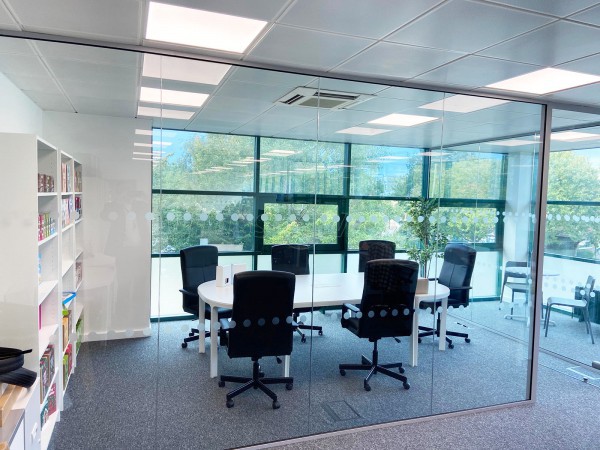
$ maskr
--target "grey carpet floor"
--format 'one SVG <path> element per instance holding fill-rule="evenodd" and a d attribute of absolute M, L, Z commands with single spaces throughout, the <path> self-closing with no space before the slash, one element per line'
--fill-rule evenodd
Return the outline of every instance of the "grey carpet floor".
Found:
<path fill-rule="evenodd" d="M 164 322 L 154 325 L 153 335 L 148 338 L 83 344 L 78 364 L 65 396 L 64 409 L 49 448 L 59 450 L 87 448 L 102 449 L 167 449 L 230 448 L 379 423 L 518 401 L 525 398 L 528 362 L 526 345 L 460 319 L 450 320 L 450 328 L 469 329 L 471 344 L 457 338 L 454 350 L 438 351 L 436 342 L 428 337 L 419 347 L 419 366 L 405 369 L 412 388 L 405 391 L 397 381 L 381 375 L 374 376 L 371 392 L 363 391 L 362 384 L 363 373 L 351 373 L 341 378 L 337 367 L 339 363 L 360 362 L 360 354 L 370 355 L 372 346 L 340 327 L 338 318 L 317 313 L 314 321 L 324 326 L 324 336 L 315 336 L 311 343 L 301 344 L 298 336 L 294 340 L 291 373 L 295 378 L 294 389 L 287 392 L 283 386 L 273 388 L 279 396 L 282 409 L 272 410 L 270 400 L 258 391 L 251 390 L 238 397 L 234 409 L 225 408 L 225 393 L 235 385 L 219 388 L 216 380 L 208 378 L 208 355 L 199 355 L 193 342 L 187 350 L 180 349 L 180 340 L 192 322 Z M 385 339 L 380 346 L 380 359 L 384 362 L 406 361 L 408 341 L 405 337 L 399 345 L 392 339 Z M 219 373 L 245 376 L 252 370 L 249 360 L 231 360 L 221 348 Z M 282 370 L 273 357 L 260 361 L 267 376 L 278 376 Z M 552 391 L 560 397 L 560 388 L 552 384 Z M 431 315 L 423 315 L 423 321 L 430 320 Z"/>

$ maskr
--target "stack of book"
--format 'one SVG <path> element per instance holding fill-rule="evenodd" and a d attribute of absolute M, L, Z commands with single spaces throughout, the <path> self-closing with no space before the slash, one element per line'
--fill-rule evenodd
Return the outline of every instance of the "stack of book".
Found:
<path fill-rule="evenodd" d="M 44 352 L 40 360 L 40 401 L 43 402 L 45 398 L 53 378 L 55 369 L 54 349 L 53 345 L 49 345 Z"/>

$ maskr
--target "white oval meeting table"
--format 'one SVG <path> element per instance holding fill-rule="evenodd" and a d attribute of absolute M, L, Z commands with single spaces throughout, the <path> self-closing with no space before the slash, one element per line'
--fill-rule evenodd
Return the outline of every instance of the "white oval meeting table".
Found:
<path fill-rule="evenodd" d="M 357 304 L 361 302 L 363 290 L 364 273 L 336 273 L 332 274 L 297 275 L 294 299 L 294 308 L 304 308 L 311 307 L 315 309 L 331 306 L 340 306 L 345 303 Z M 211 307 L 210 321 L 210 378 L 218 377 L 218 332 L 219 326 L 217 308 L 232 308 L 233 302 L 233 286 L 217 287 L 214 280 L 202 284 L 198 287 L 199 301 L 199 325 L 200 337 L 205 333 L 205 303 Z M 428 293 L 415 295 L 414 307 L 416 311 L 422 301 L 438 300 L 441 304 L 441 316 L 439 346 L 440 351 L 445 349 L 447 303 L 449 290 L 446 286 L 430 281 Z M 409 354 L 409 362 L 410 366 L 416 366 L 418 361 L 418 312 L 414 312 L 413 329 Z M 289 376 L 289 355 L 284 359 L 284 376 Z M 199 353 L 205 353 L 205 339 L 199 339 Z"/>

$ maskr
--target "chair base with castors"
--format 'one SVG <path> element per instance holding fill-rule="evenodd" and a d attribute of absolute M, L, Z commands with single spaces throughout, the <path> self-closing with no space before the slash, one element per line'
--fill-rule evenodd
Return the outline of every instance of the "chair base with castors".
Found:
<path fill-rule="evenodd" d="M 422 331 L 418 336 L 418 342 L 421 343 L 422 342 L 422 338 L 435 335 L 439 338 L 440 337 L 441 321 L 439 314 L 438 314 L 436 326 L 436 330 L 428 327 L 420 326 L 417 328 Z M 451 336 L 463 338 L 467 344 L 471 342 L 468 333 L 464 333 L 446 330 L 446 340 L 449 349 L 453 349 L 454 347 L 453 341 L 447 336 Z"/>
<path fill-rule="evenodd" d="M 319 336 L 323 336 L 322 326 L 308 325 L 302 322 L 298 318 L 298 314 L 294 312 L 293 316 L 293 320 L 295 323 L 295 330 L 301 337 L 301 342 L 304 343 L 306 342 L 306 334 L 301 331 L 306 330 L 317 331 Z"/>
<path fill-rule="evenodd" d="M 368 359 L 366 356 L 362 355 L 362 364 L 339 364 L 339 371 L 342 376 L 345 376 L 347 370 L 368 370 L 369 372 L 364 381 L 364 389 L 369 392 L 371 388 L 369 381 L 374 374 L 381 373 L 402 382 L 404 389 L 409 389 L 410 385 L 404 375 L 402 375 L 405 371 L 401 363 L 379 364 L 378 359 L 377 341 L 375 339 L 372 360 Z M 399 373 L 389 370 L 397 368 Z"/>
<path fill-rule="evenodd" d="M 229 392 L 226 396 L 226 405 L 229 409 L 234 406 L 234 402 L 233 398 L 252 388 L 259 389 L 272 399 L 272 408 L 277 410 L 280 406 L 277 396 L 272 390 L 267 387 L 268 384 L 285 384 L 287 390 L 293 390 L 293 377 L 266 378 L 260 370 L 260 366 L 257 359 L 253 358 L 253 373 L 252 377 L 241 377 L 224 375 L 220 377 L 219 387 L 224 387 L 226 382 L 243 383 L 243 385 Z"/>

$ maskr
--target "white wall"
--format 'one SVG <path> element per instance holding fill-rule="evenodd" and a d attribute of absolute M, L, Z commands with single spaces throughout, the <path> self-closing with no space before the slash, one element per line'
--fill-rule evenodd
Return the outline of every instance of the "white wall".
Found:
<path fill-rule="evenodd" d="M 81 294 L 84 301 L 84 330 L 87 340 L 97 340 L 145 336 L 150 334 L 151 242 L 151 224 L 145 216 L 151 211 L 151 162 L 132 160 L 136 129 L 150 129 L 151 121 L 103 116 L 52 112 L 44 112 L 44 137 L 60 149 L 70 154 L 83 164 L 83 233 L 84 251 L 83 282 Z"/>
<path fill-rule="evenodd" d="M 24 133 L 37 135 L 41 135 L 42 131 L 42 110 L 7 78 L 4 74 L 0 73 L 0 132 L 19 133 Z"/>

